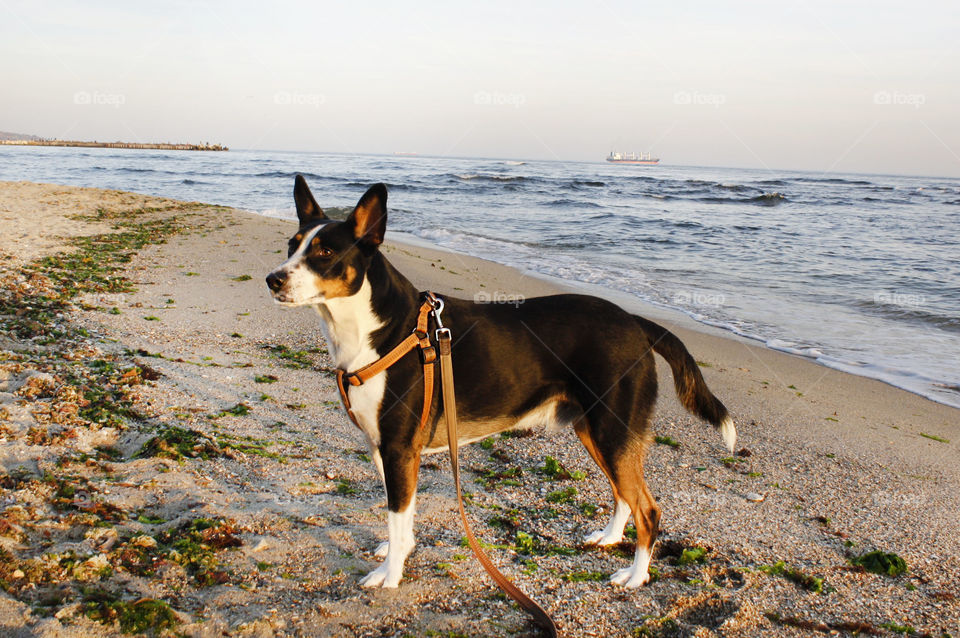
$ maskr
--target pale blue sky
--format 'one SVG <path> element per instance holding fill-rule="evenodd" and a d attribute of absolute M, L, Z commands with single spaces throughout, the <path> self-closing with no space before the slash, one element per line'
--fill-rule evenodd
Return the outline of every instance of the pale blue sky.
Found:
<path fill-rule="evenodd" d="M 960 176 L 960 18 L 953 2 L 632 2 L 562 3 L 487 2 L 463 5 L 448 2 L 390 3 L 223 3 L 47 2 L 0 0 L 0 130 L 73 139 L 222 142 L 232 147 L 374 153 L 406 151 L 440 155 L 601 160 L 611 148 L 654 151 L 665 163 Z"/>

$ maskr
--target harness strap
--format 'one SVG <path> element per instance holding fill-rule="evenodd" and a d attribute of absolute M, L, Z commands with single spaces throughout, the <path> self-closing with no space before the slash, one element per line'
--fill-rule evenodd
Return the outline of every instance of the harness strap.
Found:
<path fill-rule="evenodd" d="M 420 307 L 416 329 L 399 344 L 383 357 L 351 373 L 341 369 L 337 369 L 337 383 L 343 404 L 350 419 L 359 429 L 361 426 L 352 410 L 347 391 L 347 386 L 361 386 L 369 379 L 385 371 L 413 349 L 419 347 L 423 366 L 424 388 L 424 401 L 420 421 L 420 429 L 424 427 L 429 417 L 432 401 L 434 381 L 434 363 L 437 357 L 436 350 L 429 339 L 428 326 L 429 313 L 433 307 L 426 300 Z"/>

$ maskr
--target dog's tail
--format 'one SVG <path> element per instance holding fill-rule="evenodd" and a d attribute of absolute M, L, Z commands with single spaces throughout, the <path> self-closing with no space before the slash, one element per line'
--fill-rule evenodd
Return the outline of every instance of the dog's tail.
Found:
<path fill-rule="evenodd" d="M 732 452 L 735 448 L 737 435 L 735 426 L 725 406 L 708 388 L 696 362 L 679 338 L 665 328 L 638 315 L 636 320 L 649 339 L 655 352 L 661 355 L 671 365 L 677 396 L 686 409 L 721 430 L 721 435 L 728 449 Z"/>

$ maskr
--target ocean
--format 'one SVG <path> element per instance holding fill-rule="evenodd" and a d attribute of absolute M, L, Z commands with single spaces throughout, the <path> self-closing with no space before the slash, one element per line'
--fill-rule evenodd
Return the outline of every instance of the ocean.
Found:
<path fill-rule="evenodd" d="M 269 216 L 295 219 L 292 197 L 293 175 L 304 173 L 321 207 L 352 207 L 368 185 L 382 180 L 390 189 L 390 228 L 449 249 L 547 275 L 601 286 L 659 306 L 678 310 L 699 321 L 847 372 L 877 379 L 959 408 L 960 404 L 960 179 L 670 166 L 643 167 L 591 162 L 525 161 L 258 151 L 216 153 L 0 146 L 0 180 L 23 180 L 115 189 L 230 206 Z"/>

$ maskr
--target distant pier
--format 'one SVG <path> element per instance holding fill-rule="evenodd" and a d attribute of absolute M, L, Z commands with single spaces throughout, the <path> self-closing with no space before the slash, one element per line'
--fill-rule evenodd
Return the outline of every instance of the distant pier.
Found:
<path fill-rule="evenodd" d="M 97 148 L 142 149 L 188 151 L 229 151 L 228 147 L 217 144 L 144 143 L 81 141 L 57 140 L 0 140 L 0 145 L 37 146 L 51 146 Z"/>

